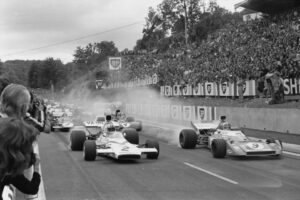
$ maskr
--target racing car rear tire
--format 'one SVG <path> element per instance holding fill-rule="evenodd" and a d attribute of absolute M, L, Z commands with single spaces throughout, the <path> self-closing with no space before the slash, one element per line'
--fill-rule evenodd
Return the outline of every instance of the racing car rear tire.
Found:
<path fill-rule="evenodd" d="M 129 117 L 126 118 L 126 122 L 134 122 L 135 121 L 134 117 L 129 116 Z"/>
<path fill-rule="evenodd" d="M 135 130 L 137 129 L 131 128 L 125 128 L 123 131 L 123 135 L 127 141 L 133 144 L 139 144 L 139 135 L 137 131 Z"/>
<path fill-rule="evenodd" d="M 147 153 L 147 159 L 157 159 L 159 155 L 160 150 L 159 145 L 160 144 L 156 141 L 152 140 L 146 140 L 145 147 L 148 148 L 157 148 L 155 149 L 159 152 L 155 153 Z"/>
<path fill-rule="evenodd" d="M 96 150 L 96 142 L 93 140 L 86 140 L 84 143 L 84 150 L 83 152 L 84 160 L 89 161 L 94 161 L 96 158 L 97 153 Z"/>
<path fill-rule="evenodd" d="M 215 139 L 212 141 L 211 150 L 214 158 L 224 158 L 226 155 L 226 141 L 222 139 Z"/>
<path fill-rule="evenodd" d="M 195 131 L 191 129 L 185 129 L 181 130 L 181 131 L 179 135 L 179 142 L 182 148 L 185 149 L 194 149 L 197 143 L 197 135 Z"/>
<path fill-rule="evenodd" d="M 142 129 L 142 122 L 140 121 L 135 121 L 129 124 L 131 125 L 128 127 L 136 129 L 137 131 L 141 131 Z"/>
<path fill-rule="evenodd" d="M 83 146 L 86 139 L 86 136 L 84 131 L 80 130 L 72 130 L 70 136 L 71 146 L 71 150 L 75 151 L 79 151 L 83 150 Z"/>
<path fill-rule="evenodd" d="M 135 121 L 139 124 L 138 125 L 136 130 L 138 131 L 142 131 L 142 122 L 140 121 Z"/>

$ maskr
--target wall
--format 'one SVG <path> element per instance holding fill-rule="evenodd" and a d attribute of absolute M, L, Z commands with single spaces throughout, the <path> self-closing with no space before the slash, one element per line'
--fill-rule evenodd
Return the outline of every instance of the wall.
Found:
<path fill-rule="evenodd" d="M 266 130 L 298 134 L 300 135 L 300 109 L 281 109 L 257 108 L 235 107 L 209 107 L 194 105 L 183 105 L 163 104 L 159 105 L 149 104 L 126 104 L 125 108 L 127 115 L 131 115 L 138 118 L 147 119 L 158 122 L 170 123 L 174 124 L 189 125 L 191 121 L 195 121 L 218 120 L 221 115 L 226 115 L 228 120 L 233 126 L 244 127 L 255 129 Z"/>

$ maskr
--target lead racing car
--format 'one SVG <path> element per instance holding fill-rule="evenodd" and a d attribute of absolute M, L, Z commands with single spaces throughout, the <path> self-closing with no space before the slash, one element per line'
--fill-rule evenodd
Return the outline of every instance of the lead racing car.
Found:
<path fill-rule="evenodd" d="M 139 144 L 139 137 L 138 133 L 135 129 L 131 128 L 125 128 L 116 123 L 112 125 L 114 126 L 109 131 L 109 133 L 104 131 L 102 121 L 101 123 L 97 122 L 98 123 L 86 123 L 85 126 L 79 127 L 74 128 L 71 132 L 70 136 L 71 144 L 71 150 L 83 150 L 83 154 L 84 160 L 89 161 L 94 161 L 97 156 L 104 156 L 111 157 L 118 160 L 131 160 L 140 159 L 144 154 L 149 159 L 157 159 L 159 155 L 159 142 L 152 140 L 148 140 L 143 144 Z"/>
<path fill-rule="evenodd" d="M 247 137 L 240 129 L 228 129 L 224 130 L 218 129 L 217 130 L 218 124 L 217 122 L 207 122 L 199 123 L 191 122 L 193 129 L 184 129 L 180 131 L 179 138 L 179 142 L 181 147 L 185 149 L 194 149 L 197 145 L 201 145 L 210 149 L 214 158 L 224 158 L 226 155 L 231 156 L 241 156 L 245 157 L 252 156 L 275 156 L 279 157 L 282 153 L 282 143 L 280 140 L 272 139 L 256 139 Z"/>

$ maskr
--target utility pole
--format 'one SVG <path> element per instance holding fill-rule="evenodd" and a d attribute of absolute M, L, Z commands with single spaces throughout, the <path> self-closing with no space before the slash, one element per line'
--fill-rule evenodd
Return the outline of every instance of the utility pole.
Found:
<path fill-rule="evenodd" d="M 185 40 L 186 50 L 188 50 L 188 32 L 187 21 L 188 23 L 187 16 L 187 7 L 186 0 L 184 0 L 184 5 L 185 19 Z"/>

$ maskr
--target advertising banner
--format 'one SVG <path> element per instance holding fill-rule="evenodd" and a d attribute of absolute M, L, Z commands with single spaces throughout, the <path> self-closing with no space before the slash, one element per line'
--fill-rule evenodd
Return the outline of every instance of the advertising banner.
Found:
<path fill-rule="evenodd" d="M 109 57 L 109 69 L 112 70 L 117 70 L 121 69 L 121 65 L 122 65 L 121 61 L 121 57 Z"/>
<path fill-rule="evenodd" d="M 284 84 L 284 94 L 287 95 L 299 95 L 300 93 L 300 79 L 285 79 L 283 80 Z"/>
<path fill-rule="evenodd" d="M 165 95 L 165 86 L 160 86 L 160 95 L 163 96 Z"/>
<path fill-rule="evenodd" d="M 234 96 L 234 84 L 229 82 L 223 82 L 219 84 L 219 95 L 222 96 Z"/>
<path fill-rule="evenodd" d="M 172 96 L 173 95 L 172 91 L 172 87 L 170 86 L 165 86 L 165 96 Z"/>
<path fill-rule="evenodd" d="M 170 106 L 168 105 L 161 105 L 161 112 L 160 116 L 163 118 L 168 119 L 166 118 L 170 118 Z"/>
<path fill-rule="evenodd" d="M 191 85 L 182 85 L 181 88 L 181 92 L 183 96 L 191 96 L 192 94 L 192 92 Z"/>
<path fill-rule="evenodd" d="M 208 96 L 216 96 L 217 94 L 216 88 L 216 84 L 212 82 L 206 82 L 205 85 L 205 95 Z"/>
<path fill-rule="evenodd" d="M 171 114 L 171 118 L 177 120 L 181 120 L 181 106 L 177 105 L 171 105 L 171 111 L 170 109 Z"/>
<path fill-rule="evenodd" d="M 182 109 L 182 119 L 186 121 L 190 121 L 194 120 L 194 116 L 195 108 L 194 106 L 183 106 Z"/>
<path fill-rule="evenodd" d="M 244 81 L 242 84 L 243 97 L 244 96 L 255 96 L 256 94 L 256 88 L 255 81 L 253 80 L 246 80 L 248 81 Z M 239 95 L 239 91 L 238 93 L 239 87 L 237 83 L 236 92 L 237 96 Z"/>
<path fill-rule="evenodd" d="M 181 88 L 180 90 L 181 86 L 182 85 L 174 85 L 173 88 L 173 96 L 180 96 L 181 94 Z"/>
<path fill-rule="evenodd" d="M 203 86 L 205 86 L 201 83 L 198 84 L 192 87 L 192 92 L 193 96 L 204 96 L 204 90 Z"/>
<path fill-rule="evenodd" d="M 209 120 L 209 118 L 208 107 L 204 106 L 197 106 L 196 113 L 196 117 L 197 121 L 205 121 Z"/>

